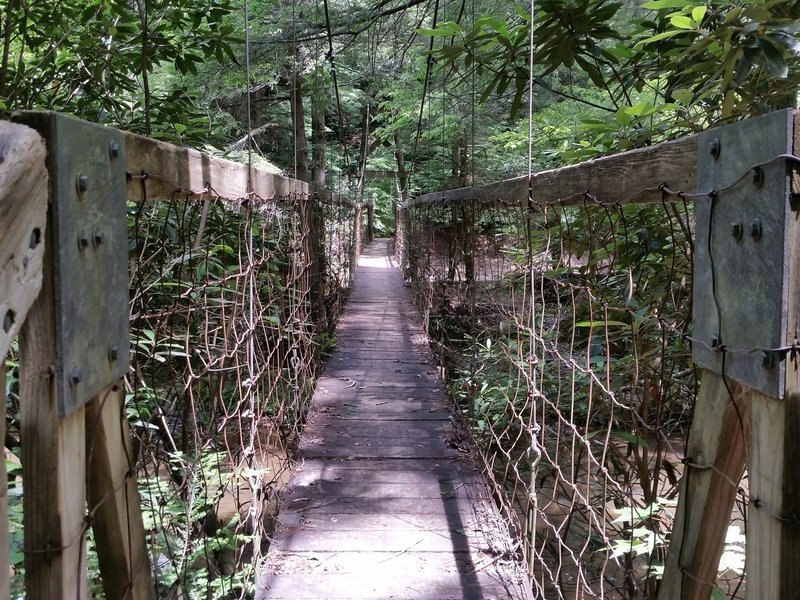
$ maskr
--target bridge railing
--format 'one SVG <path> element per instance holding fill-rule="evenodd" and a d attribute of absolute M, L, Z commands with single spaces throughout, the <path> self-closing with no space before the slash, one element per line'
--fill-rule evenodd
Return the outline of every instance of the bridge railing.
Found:
<path fill-rule="evenodd" d="M 286 478 L 290 448 L 302 423 L 321 356 L 352 277 L 362 234 L 360 209 L 346 199 L 301 182 L 193 151 L 50 113 L 20 113 L 14 123 L 0 122 L 0 312 L 4 319 L 0 351 L 10 369 L 0 369 L 6 403 L 5 459 L 0 466 L 0 598 L 85 598 L 92 594 L 113 598 L 189 597 L 243 597 L 253 591 L 256 572 L 271 531 L 271 509 Z"/>
<path fill-rule="evenodd" d="M 797 237 L 796 114 L 784 111 L 678 140 L 516 179 L 416 197 L 398 212 L 399 249 L 466 426 L 471 430 L 526 562 L 537 597 L 709 598 L 713 593 L 727 597 L 778 598 L 796 588 L 797 570 L 788 558 L 798 551 L 794 516 L 800 502 L 791 475 L 799 459 L 790 430 L 798 394 Z"/>

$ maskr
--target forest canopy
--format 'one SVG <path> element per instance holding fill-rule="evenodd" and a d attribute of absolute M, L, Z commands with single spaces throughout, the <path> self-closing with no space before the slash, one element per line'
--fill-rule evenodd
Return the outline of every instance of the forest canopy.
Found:
<path fill-rule="evenodd" d="M 531 4 L 490 0 L 265 1 L 261 0 L 8 0 L 1 3 L 3 51 L 0 66 L 0 109 L 7 113 L 20 109 L 53 109 L 177 143 L 243 158 L 251 132 L 257 157 L 289 174 L 364 196 L 381 204 L 395 196 L 517 175 L 527 170 L 529 124 L 535 169 L 656 142 L 795 103 L 798 69 L 800 3 L 791 1 L 599 0 L 541 0 L 531 18 Z"/>

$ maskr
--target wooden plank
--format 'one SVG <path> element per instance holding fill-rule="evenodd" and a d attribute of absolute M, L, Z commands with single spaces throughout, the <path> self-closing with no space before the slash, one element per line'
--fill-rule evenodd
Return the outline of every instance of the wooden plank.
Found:
<path fill-rule="evenodd" d="M 366 478 L 375 483 L 396 483 L 406 481 L 410 479 L 416 481 L 433 477 L 439 482 L 456 481 L 469 481 L 480 476 L 477 467 L 461 457 L 442 460 L 397 458 L 380 460 L 333 460 L 305 459 L 295 469 L 295 482 L 301 486 L 319 480 L 362 480 Z"/>
<path fill-rule="evenodd" d="M 693 135 L 653 146 L 589 160 L 579 164 L 536 173 L 532 177 L 533 201 L 536 206 L 593 204 L 596 200 L 602 203 L 650 203 L 662 201 L 662 193 L 658 187 L 665 183 L 673 191 L 696 192 L 696 169 L 697 137 Z M 475 201 L 486 203 L 501 201 L 523 208 L 527 207 L 529 192 L 528 176 L 524 176 L 469 188 L 463 188 L 421 195 L 409 202 L 409 207 L 455 201 Z M 588 192 L 594 199 L 586 198 Z"/>
<path fill-rule="evenodd" d="M 306 431 L 312 436 L 317 432 L 325 432 L 326 436 L 330 435 L 339 436 L 349 436 L 355 439 L 367 440 L 386 437 L 397 438 L 405 438 L 409 440 L 424 438 L 440 438 L 453 431 L 453 424 L 446 418 L 438 421 L 426 420 L 411 420 L 397 421 L 353 419 L 344 421 L 335 416 L 317 413 L 307 422 Z"/>
<path fill-rule="evenodd" d="M 8 483 L 6 465 L 5 445 L 0 456 L 0 574 L 4 574 L 0 579 L 0 598 L 10 598 L 10 587 L 9 576 L 10 572 L 9 553 L 9 530 L 8 507 Z M 5 357 L 2 357 L 2 364 L 0 364 L 0 396 L 3 408 L 0 420 L 0 439 L 5 440 L 6 418 L 5 410 L 6 396 L 6 378 Z"/>
<path fill-rule="evenodd" d="M 26 126 L 0 121 L 0 238 L 0 395 L 2 411 L 0 415 L 0 440 L 5 440 L 5 426 L 6 376 L 5 359 L 12 341 L 18 333 L 41 287 L 44 246 L 41 242 L 46 222 L 48 178 L 45 163 L 46 148 L 38 133 Z M 0 598 L 9 598 L 9 559 L 8 484 L 4 453 L 0 458 L 0 575 Z"/>
<path fill-rule="evenodd" d="M 800 570 L 797 566 L 797 558 L 800 554 L 800 476 L 800 375 L 797 356 L 786 356 L 786 377 L 783 402 L 754 394 L 751 409 L 752 428 L 749 477 L 750 509 L 748 513 L 747 562 L 747 597 L 752 599 L 796 597 L 800 588 Z M 786 279 L 787 332 L 786 337 L 787 344 L 797 344 L 800 330 L 800 213 L 795 206 L 786 222 L 785 232 L 788 261 Z M 796 165 L 792 165 L 791 192 L 794 203 L 800 198 L 800 171 Z M 800 150 L 800 113 L 794 112 L 793 151 L 796 156 Z"/>
<path fill-rule="evenodd" d="M 46 222 L 48 179 L 45 163 L 46 150 L 43 140 L 34 130 L 22 125 L 0 121 L 0 214 L 0 359 L 5 357 L 12 341 L 19 332 L 29 308 L 35 299 L 41 286 L 43 255 L 44 251 L 43 236 Z"/>
<path fill-rule="evenodd" d="M 24 512 L 26 597 L 30 600 L 46 600 L 87 597 L 86 561 L 84 545 L 86 506 L 85 465 L 85 407 L 80 408 L 64 419 L 59 418 L 55 371 L 56 357 L 52 248 L 45 248 L 42 289 L 31 309 L 20 334 L 20 422 L 22 449 L 22 464 L 25 475 Z"/>
<path fill-rule="evenodd" d="M 146 600 L 154 597 L 155 588 L 152 581 L 135 473 L 135 460 L 132 455 L 128 424 L 124 411 L 124 387 L 120 384 L 112 387 L 90 401 L 86 408 L 86 431 L 88 496 L 90 513 L 94 515 L 93 530 L 106 599 Z"/>
<path fill-rule="evenodd" d="M 460 498 L 488 500 L 490 497 L 483 482 L 460 482 L 456 484 L 452 482 L 438 482 L 432 477 L 425 481 L 413 483 L 381 483 L 372 481 L 365 477 L 358 481 L 320 481 L 307 485 L 296 485 L 285 497 L 291 501 L 301 498 L 321 498 L 328 496 L 343 499 L 351 498 L 368 500 L 375 499 L 382 501 L 393 499 L 423 499 L 446 500 Z"/>
<path fill-rule="evenodd" d="M 409 444 L 406 438 L 390 438 L 368 442 L 353 441 L 352 438 L 332 439 L 330 445 L 315 442 L 312 438 L 307 438 L 300 442 L 300 448 L 303 456 L 316 458 L 333 457 L 372 458 L 388 458 L 401 455 L 411 458 L 445 458 L 457 455 L 458 451 L 447 446 L 441 440 L 416 440 L 414 444 Z"/>
<path fill-rule="evenodd" d="M 322 598 L 329 600 L 367 599 L 418 600 L 451 600 L 456 598 L 463 600 L 498 600 L 513 597 L 508 585 L 485 574 L 471 573 L 451 574 L 419 573 L 412 579 L 405 577 L 387 577 L 385 573 L 377 573 L 362 576 L 358 581 L 347 575 L 328 575 L 321 580 L 311 575 L 283 575 L 266 579 L 263 590 L 256 593 L 256 600 L 270 599 L 315 600 Z"/>
<path fill-rule="evenodd" d="M 316 189 L 308 183 L 280 175 L 271 174 L 243 164 L 212 156 L 190 148 L 181 147 L 130 133 L 125 133 L 125 150 L 128 172 L 135 176 L 129 180 L 127 188 L 129 201 L 138 202 L 142 200 L 142 174 L 146 174 L 144 185 L 149 199 L 167 199 L 184 196 L 192 198 L 219 198 L 234 201 L 254 197 L 259 200 L 310 198 L 314 194 L 322 202 L 353 206 L 352 202 L 325 189 Z"/>
<path fill-rule="evenodd" d="M 658 596 L 659 600 L 696 600 L 709 598 L 714 585 L 739 481 L 744 471 L 750 434 L 750 391 L 740 384 L 707 370 L 703 370 L 687 447 L 687 462 L 682 480 L 679 503 L 673 527 L 664 574 Z"/>
<path fill-rule="evenodd" d="M 464 554 L 440 553 L 387 553 L 374 548 L 354 553 L 330 552 L 314 552 L 290 551 L 282 553 L 267 565 L 269 574 L 315 574 L 318 578 L 328 573 L 359 576 L 364 573 L 372 573 L 379 572 L 389 576 L 396 574 L 407 577 L 409 573 L 430 572 L 448 573 L 473 572 L 480 569 L 481 565 L 495 561 L 496 557 L 488 555 L 477 557 L 474 563 L 472 557 Z"/>

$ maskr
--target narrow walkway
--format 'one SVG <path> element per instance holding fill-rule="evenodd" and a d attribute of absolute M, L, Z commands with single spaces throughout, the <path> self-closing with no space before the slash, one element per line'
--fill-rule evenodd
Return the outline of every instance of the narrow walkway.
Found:
<path fill-rule="evenodd" d="M 279 514 L 279 524 L 267 560 L 267 572 L 258 585 L 257 600 L 385 599 L 501 599 L 528 600 L 531 596 L 523 573 L 511 560 L 511 544 L 481 476 L 466 455 L 456 450 L 447 397 L 428 348 L 409 294 L 389 252 L 389 240 L 375 240 L 362 255 L 349 304 L 338 327 L 336 351 L 325 364 L 300 446 L 301 456 Z"/>

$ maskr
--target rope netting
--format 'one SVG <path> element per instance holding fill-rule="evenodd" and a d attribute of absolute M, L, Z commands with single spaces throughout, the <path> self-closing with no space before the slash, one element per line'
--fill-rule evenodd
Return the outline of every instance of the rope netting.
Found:
<path fill-rule="evenodd" d="M 583 206 L 552 206 L 540 211 L 501 202 L 456 201 L 417 202 L 399 211 L 399 250 L 461 414 L 480 448 L 486 470 L 528 567 L 535 594 L 541 598 L 653 598 L 661 574 L 678 499 L 678 485 L 697 385 L 688 336 L 691 307 L 693 207 L 666 195 L 664 203 L 652 205 L 601 205 L 588 199 Z M 734 598 L 743 593 L 744 556 L 742 502 L 735 507 L 717 586 Z"/>
<path fill-rule="evenodd" d="M 132 426 L 142 507 L 159 597 L 246 597 L 253 592 L 257 571 L 268 544 L 279 493 L 287 479 L 292 449 L 306 412 L 320 359 L 331 342 L 332 327 L 350 285 L 361 236 L 359 213 L 353 205 L 304 197 L 228 202 L 213 198 L 177 197 L 166 201 L 148 198 L 144 180 L 142 202 L 129 206 L 132 364 L 126 408 Z"/>

